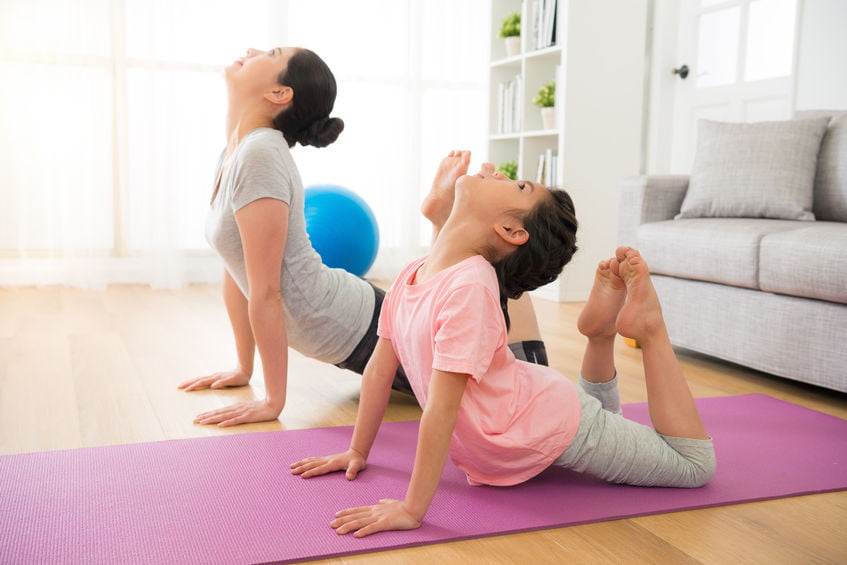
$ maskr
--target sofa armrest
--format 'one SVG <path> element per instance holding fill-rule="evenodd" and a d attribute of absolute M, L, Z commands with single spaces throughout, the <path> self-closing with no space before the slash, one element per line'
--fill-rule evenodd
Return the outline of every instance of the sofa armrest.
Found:
<path fill-rule="evenodd" d="M 680 212 L 682 203 L 688 187 L 689 175 L 643 175 L 636 177 L 629 177 L 622 180 L 619 207 L 618 240 L 620 245 L 637 246 L 637 228 L 642 224 L 673 219 Z"/>

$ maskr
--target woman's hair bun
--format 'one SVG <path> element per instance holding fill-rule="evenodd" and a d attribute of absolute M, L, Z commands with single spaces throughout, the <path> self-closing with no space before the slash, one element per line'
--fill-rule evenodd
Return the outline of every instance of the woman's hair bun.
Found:
<path fill-rule="evenodd" d="M 345 127 L 342 119 L 334 117 L 326 117 L 316 120 L 300 132 L 297 136 L 296 141 L 305 146 L 324 147 L 334 142 Z"/>

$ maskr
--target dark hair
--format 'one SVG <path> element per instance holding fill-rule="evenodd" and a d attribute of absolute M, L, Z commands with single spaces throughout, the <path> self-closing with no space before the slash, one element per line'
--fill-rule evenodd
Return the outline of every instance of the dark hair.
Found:
<path fill-rule="evenodd" d="M 337 91 L 335 79 L 330 69 L 318 55 L 307 49 L 299 49 L 290 59 L 286 68 L 277 78 L 279 84 L 291 87 L 294 92 L 294 97 L 289 108 L 279 113 L 273 120 L 274 127 L 282 132 L 289 146 L 293 147 L 297 142 L 305 146 L 325 147 L 335 141 L 345 126 L 340 118 L 329 118 L 334 105 Z"/>
<path fill-rule="evenodd" d="M 576 241 L 577 221 L 573 202 L 569 194 L 563 189 L 550 188 L 551 196 L 540 203 L 522 219 L 524 228 L 529 234 L 529 239 L 506 257 L 493 263 L 498 279 L 500 294 L 500 301 L 507 327 L 511 326 L 507 306 L 507 299 L 518 299 L 522 294 L 554 281 L 577 250 Z"/>

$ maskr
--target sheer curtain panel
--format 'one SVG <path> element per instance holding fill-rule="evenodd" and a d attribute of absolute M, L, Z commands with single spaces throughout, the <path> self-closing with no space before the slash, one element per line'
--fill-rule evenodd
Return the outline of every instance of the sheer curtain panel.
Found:
<path fill-rule="evenodd" d="M 319 150 L 298 147 L 293 150 L 305 184 L 338 183 L 359 192 L 374 208 L 382 233 L 381 250 L 370 277 L 393 278 L 402 263 L 424 251 L 430 232 L 417 210 L 440 157 L 452 148 L 471 148 L 479 158 L 484 144 L 484 89 L 487 3 L 480 0 L 447 1 L 381 0 L 0 0 L 0 221 L 0 285 L 62 284 L 94 289 L 117 283 L 147 284 L 157 288 L 177 288 L 187 283 L 219 281 L 222 266 L 204 240 L 204 224 L 215 164 L 224 143 L 225 92 L 221 68 L 253 46 L 298 45 L 313 49 L 329 63 L 340 83 L 335 113 L 346 121 L 346 129 L 335 145 Z"/>

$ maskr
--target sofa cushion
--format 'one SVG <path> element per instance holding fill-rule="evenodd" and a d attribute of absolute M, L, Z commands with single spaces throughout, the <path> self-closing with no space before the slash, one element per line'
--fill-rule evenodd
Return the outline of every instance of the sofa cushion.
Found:
<path fill-rule="evenodd" d="M 823 116 L 831 117 L 831 121 L 823 138 L 819 155 L 815 182 L 814 199 L 814 213 L 817 219 L 824 220 L 847 222 L 847 111 L 823 110 L 798 111 L 794 116 L 800 119 L 805 119 Z"/>
<path fill-rule="evenodd" d="M 701 218 L 695 219 L 671 220 L 640 225 L 637 233 L 639 249 L 653 273 L 756 289 L 760 288 L 758 273 L 761 241 L 766 235 L 793 230 L 808 223 L 795 221 L 733 218 Z"/>
<path fill-rule="evenodd" d="M 829 121 L 828 116 L 813 119 L 750 123 L 724 123 L 700 119 L 695 157 L 688 190 L 677 218 L 725 217 L 771 218 L 797 220 L 815 220 L 812 210 L 815 174 L 821 141 Z"/>
<path fill-rule="evenodd" d="M 835 222 L 816 222 L 807 227 L 784 232 L 767 234 L 761 241 L 759 276 L 760 288 L 765 291 L 843 303 L 847 304 L 847 231 L 847 224 Z"/>

